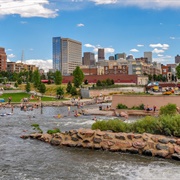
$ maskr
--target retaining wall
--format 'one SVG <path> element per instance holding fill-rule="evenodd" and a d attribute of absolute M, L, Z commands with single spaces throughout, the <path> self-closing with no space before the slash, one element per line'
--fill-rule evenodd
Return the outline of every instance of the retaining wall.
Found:
<path fill-rule="evenodd" d="M 147 105 L 152 108 L 155 105 L 157 108 L 158 109 L 162 106 L 169 104 L 167 103 L 172 103 L 178 105 L 176 106 L 180 107 L 180 96 L 175 96 L 157 95 L 151 95 L 153 96 L 147 95 L 149 96 L 143 95 L 144 96 L 136 95 L 113 95 L 112 98 L 112 103 L 111 108 L 115 110 L 118 104 L 123 104 L 130 108 L 134 106 L 138 106 L 142 104 Z"/>

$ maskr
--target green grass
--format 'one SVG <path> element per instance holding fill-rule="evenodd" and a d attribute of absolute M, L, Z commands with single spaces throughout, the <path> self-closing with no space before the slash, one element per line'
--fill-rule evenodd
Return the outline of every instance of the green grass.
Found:
<path fill-rule="evenodd" d="M 12 97 L 12 101 L 10 102 L 15 103 L 20 103 L 23 98 L 29 98 L 30 96 L 30 94 L 26 93 L 5 93 L 1 95 L 0 98 L 4 98 L 6 103 L 7 101 L 8 103 L 8 97 Z M 41 97 L 41 101 L 58 101 L 67 100 L 65 99 L 58 100 L 52 97 L 48 97 L 44 96 L 45 97 Z M 38 102 L 38 101 L 37 99 L 34 99 L 30 100 L 30 102 Z"/>

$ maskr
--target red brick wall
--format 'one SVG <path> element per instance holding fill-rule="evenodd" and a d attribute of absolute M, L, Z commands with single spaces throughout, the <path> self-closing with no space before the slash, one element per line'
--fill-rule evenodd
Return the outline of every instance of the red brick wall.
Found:
<path fill-rule="evenodd" d="M 100 81 L 105 80 L 109 78 L 109 79 L 113 79 L 115 83 L 133 83 L 137 84 L 137 75 L 87 75 L 89 76 L 85 76 L 84 79 L 84 80 L 87 79 L 89 83 L 96 83 L 99 79 Z M 72 83 L 73 77 L 73 76 L 63 76 L 63 83 L 68 83 L 70 80 Z"/>

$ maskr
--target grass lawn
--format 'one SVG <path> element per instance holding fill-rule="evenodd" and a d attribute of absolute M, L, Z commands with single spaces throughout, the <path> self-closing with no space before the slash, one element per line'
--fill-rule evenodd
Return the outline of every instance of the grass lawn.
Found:
<path fill-rule="evenodd" d="M 30 96 L 30 94 L 26 93 L 5 93 L 1 95 L 0 98 L 4 98 L 5 102 L 8 102 L 8 97 L 12 97 L 12 101 L 10 102 L 13 102 L 20 103 L 23 98 L 29 98 Z M 50 97 L 41 97 L 41 101 L 61 101 L 66 99 L 58 100 L 57 99 Z M 30 102 L 38 102 L 38 99 L 31 99 Z"/>

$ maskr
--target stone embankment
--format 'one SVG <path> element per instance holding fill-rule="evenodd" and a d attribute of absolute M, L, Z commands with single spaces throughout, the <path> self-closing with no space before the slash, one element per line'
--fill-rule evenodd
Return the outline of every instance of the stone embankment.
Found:
<path fill-rule="evenodd" d="M 71 130 L 67 132 L 61 133 L 57 133 L 52 135 L 48 134 L 42 134 L 36 133 L 28 135 L 21 136 L 22 139 L 31 138 L 40 140 L 51 144 L 52 145 L 59 146 L 80 147 L 85 148 L 96 149 L 107 150 L 115 152 L 126 152 L 136 154 L 140 154 L 148 156 L 158 157 L 177 160 L 180 160 L 180 138 L 161 136 L 163 135 L 154 135 L 146 133 L 142 134 L 124 133 L 115 133 L 107 131 L 94 130 L 88 129 L 81 129 L 77 130 Z"/>

